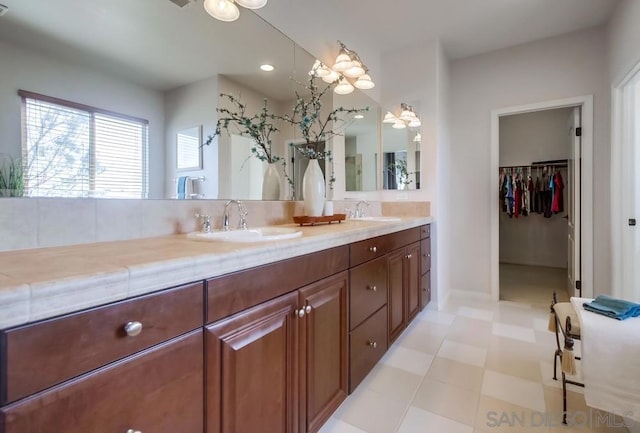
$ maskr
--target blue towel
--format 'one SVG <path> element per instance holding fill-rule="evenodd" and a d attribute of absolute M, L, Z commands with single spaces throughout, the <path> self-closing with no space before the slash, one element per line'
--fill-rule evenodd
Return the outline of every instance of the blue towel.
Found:
<path fill-rule="evenodd" d="M 177 179 L 177 198 L 180 199 L 185 199 L 186 197 L 186 192 L 188 176 L 182 176 Z"/>
<path fill-rule="evenodd" d="M 619 320 L 624 320 L 628 318 L 640 316 L 640 304 L 634 303 L 626 300 L 618 299 L 605 295 L 599 295 L 596 299 L 589 303 L 584 303 L 583 306 L 586 310 Z"/>

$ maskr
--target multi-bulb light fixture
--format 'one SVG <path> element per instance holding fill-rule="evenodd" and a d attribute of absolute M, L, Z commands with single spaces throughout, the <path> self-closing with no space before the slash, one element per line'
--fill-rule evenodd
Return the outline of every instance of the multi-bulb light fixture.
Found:
<path fill-rule="evenodd" d="M 368 72 L 368 68 L 364 64 L 356 52 L 346 47 L 342 42 L 338 41 L 340 47 L 340 51 L 333 66 L 329 68 L 317 59 L 310 73 L 311 74 L 321 78 L 328 83 L 333 83 L 337 82 L 334 92 L 338 94 L 348 94 L 354 91 L 354 87 L 364 90 L 372 89 L 375 85 Z M 347 78 L 355 79 L 353 85 Z"/>
<path fill-rule="evenodd" d="M 422 125 L 420 120 L 411 106 L 405 103 L 401 103 L 401 114 L 397 116 L 390 112 L 387 112 L 383 120 L 383 123 L 391 123 L 393 128 L 400 129 L 406 128 L 407 126 L 412 127 L 418 127 Z"/>
<path fill-rule="evenodd" d="M 239 9 L 236 5 L 236 3 L 241 6 L 248 9 L 259 9 L 266 5 L 268 0 L 204 0 L 204 7 L 208 14 L 217 19 L 222 21 L 229 22 L 237 20 L 240 14 Z"/>

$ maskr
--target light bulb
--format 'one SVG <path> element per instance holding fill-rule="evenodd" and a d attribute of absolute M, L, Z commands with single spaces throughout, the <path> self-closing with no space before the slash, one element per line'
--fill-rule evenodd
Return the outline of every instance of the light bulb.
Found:
<path fill-rule="evenodd" d="M 365 90 L 371 89 L 376 86 L 375 85 L 371 78 L 368 74 L 365 73 L 358 78 L 354 84 L 354 86 L 360 89 Z"/>
<path fill-rule="evenodd" d="M 412 127 L 417 127 L 421 126 L 421 121 L 417 118 L 413 119 L 408 123 L 408 126 L 414 128 Z"/>
<path fill-rule="evenodd" d="M 237 6 L 233 3 L 233 0 L 205 0 L 204 7 L 208 14 L 217 19 L 223 21 L 228 22 L 235 21 L 239 16 L 239 10 Z"/>
<path fill-rule="evenodd" d="M 360 62 L 356 60 L 355 62 L 354 60 L 352 66 L 348 69 L 344 71 L 344 75 L 351 78 L 357 78 L 365 74 L 365 71 Z"/>
<path fill-rule="evenodd" d="M 241 6 L 248 9 L 258 9 L 264 7 L 267 3 L 268 0 L 236 0 L 237 3 Z"/>
<path fill-rule="evenodd" d="M 334 89 L 334 92 L 337 94 L 344 95 L 352 93 L 354 91 L 354 87 L 346 80 L 342 80 Z"/>
<path fill-rule="evenodd" d="M 342 52 L 337 56 L 336 61 L 332 69 L 337 72 L 341 72 L 345 71 L 353 66 L 353 63 L 350 57 L 346 53 Z"/>
<path fill-rule="evenodd" d="M 399 118 L 403 120 L 410 121 L 415 117 L 415 114 L 411 111 L 407 109 L 406 109 L 402 111 L 399 117 Z"/>
<path fill-rule="evenodd" d="M 323 81 L 330 84 L 333 83 L 340 78 L 340 74 L 333 70 L 329 69 L 328 70 L 328 74 L 322 77 Z"/>

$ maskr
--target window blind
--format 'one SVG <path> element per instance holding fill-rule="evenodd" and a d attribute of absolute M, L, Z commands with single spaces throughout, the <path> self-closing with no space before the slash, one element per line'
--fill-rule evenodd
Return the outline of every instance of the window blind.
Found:
<path fill-rule="evenodd" d="M 148 121 L 104 110 L 29 92 L 20 91 L 23 103 L 23 159 L 25 178 L 25 195 L 35 197 L 51 196 L 66 197 L 146 198 L 148 194 Z"/>

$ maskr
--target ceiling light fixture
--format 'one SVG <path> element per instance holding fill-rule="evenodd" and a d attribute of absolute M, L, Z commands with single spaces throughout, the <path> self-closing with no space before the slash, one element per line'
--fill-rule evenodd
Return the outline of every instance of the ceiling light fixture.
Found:
<path fill-rule="evenodd" d="M 353 117 L 356 119 L 363 119 L 364 117 L 365 116 L 361 114 L 357 114 Z"/>
<path fill-rule="evenodd" d="M 260 68 L 262 71 L 269 72 L 273 71 L 275 69 L 273 65 L 269 64 L 264 64 L 260 66 Z"/>
<path fill-rule="evenodd" d="M 340 51 L 333 67 L 328 67 L 319 60 L 316 60 L 309 74 L 320 78 L 327 83 L 332 84 L 337 84 L 333 91 L 338 94 L 348 94 L 354 91 L 354 87 L 363 90 L 368 90 L 374 88 L 375 84 L 368 72 L 368 69 L 356 52 L 348 48 L 341 42 L 337 41 L 340 47 Z M 356 80 L 351 82 L 346 79 L 347 77 Z"/>
<path fill-rule="evenodd" d="M 405 103 L 401 103 L 401 114 L 397 116 L 390 112 L 391 111 L 387 112 L 383 120 L 383 123 L 388 123 L 393 124 L 392 126 L 397 129 L 401 129 L 407 127 L 415 128 L 421 126 L 421 122 L 417 115 L 413 109 L 413 107 Z"/>
<path fill-rule="evenodd" d="M 204 7 L 207 13 L 213 17 L 221 21 L 228 22 L 234 21 L 239 18 L 240 12 L 236 3 L 241 6 L 248 9 L 258 9 L 265 6 L 268 0 L 204 0 Z"/>

